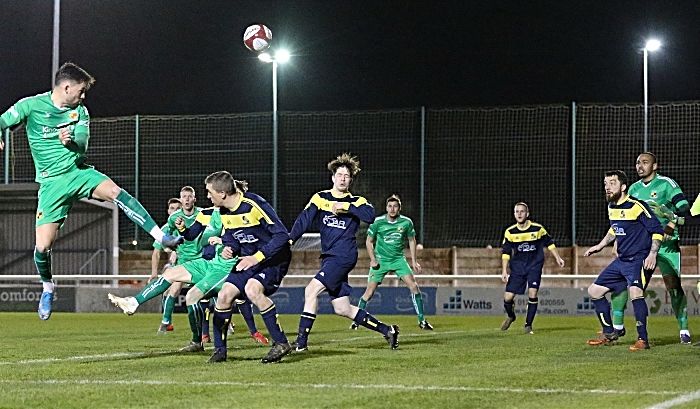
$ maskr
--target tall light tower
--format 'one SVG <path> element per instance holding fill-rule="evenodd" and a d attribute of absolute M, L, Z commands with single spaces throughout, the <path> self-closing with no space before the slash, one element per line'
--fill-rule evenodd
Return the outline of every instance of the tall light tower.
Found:
<path fill-rule="evenodd" d="M 275 53 L 274 57 L 268 53 L 262 53 L 257 57 L 262 61 L 268 63 L 272 62 L 272 86 L 273 108 L 273 167 L 272 171 L 273 175 L 273 186 L 272 205 L 277 211 L 278 181 L 278 121 L 277 98 L 277 71 L 278 63 L 286 63 L 290 58 L 290 54 L 285 50 L 279 50 Z"/>
<path fill-rule="evenodd" d="M 652 52 L 658 50 L 661 45 L 660 41 L 655 39 L 649 39 L 646 43 L 643 52 L 643 76 L 644 98 L 644 152 L 648 151 L 648 65 L 647 61 L 648 57 L 648 52 Z"/>

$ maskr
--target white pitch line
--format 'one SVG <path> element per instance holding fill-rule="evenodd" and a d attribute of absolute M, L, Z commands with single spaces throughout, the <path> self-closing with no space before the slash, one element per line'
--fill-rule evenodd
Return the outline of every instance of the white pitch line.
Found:
<path fill-rule="evenodd" d="M 440 335 L 446 335 L 463 333 L 480 332 L 484 332 L 484 330 L 469 330 L 467 331 L 463 330 L 458 331 L 434 332 L 428 332 L 416 334 L 404 334 L 400 332 L 399 338 L 402 339 L 408 337 L 422 337 Z M 340 339 L 336 339 L 325 341 L 324 342 L 340 343 L 344 342 L 353 341 L 364 340 L 377 339 L 377 334 L 372 336 L 362 336 Z"/>
<path fill-rule="evenodd" d="M 103 359 L 126 358 L 136 358 L 150 356 L 172 354 L 178 352 L 174 350 L 168 351 L 137 352 L 133 353 L 122 353 L 106 354 L 82 356 L 75 356 L 63 358 L 56 358 L 34 359 L 22 360 L 13 362 L 5 361 L 0 361 L 0 365 L 14 365 L 37 364 L 70 361 L 97 360 Z"/>
<path fill-rule="evenodd" d="M 696 400 L 700 399 L 700 391 L 696 391 L 694 392 L 688 393 L 677 397 L 654 405 L 647 408 L 648 409 L 664 409 L 690 402 Z"/>
<path fill-rule="evenodd" d="M 569 394 L 609 394 L 616 395 L 620 394 L 641 395 L 674 395 L 684 393 L 684 391 L 655 391 L 591 389 L 587 390 L 565 389 L 535 389 L 492 387 L 444 386 L 409 385 L 345 384 L 303 384 L 254 382 L 216 381 L 205 382 L 201 381 L 188 381 L 132 380 L 94 380 L 86 379 L 84 380 L 0 380 L 0 384 L 31 383 L 45 385 L 60 385 L 69 384 L 92 385 L 137 385 L 160 386 L 217 386 L 256 387 L 267 388 L 271 387 L 297 389 L 302 388 L 329 389 L 375 389 L 421 391 L 439 391 L 513 393 Z"/>
<path fill-rule="evenodd" d="M 0 366 L 5 365 L 16 365 L 39 364 L 72 361 L 103 360 L 108 360 L 118 358 L 137 358 L 151 356 L 174 354 L 177 350 L 168 350 L 164 351 L 153 351 L 145 352 L 123 353 L 105 354 L 82 356 L 74 356 L 61 358 L 30 359 L 11 362 L 12 361 L 0 361 Z M 462 333 L 473 332 L 471 331 L 453 331 L 449 332 L 443 332 L 420 334 L 407 334 L 401 337 L 418 337 L 436 335 Z M 339 343 L 352 341 L 376 339 L 378 336 L 367 336 L 365 337 L 357 337 L 342 339 L 330 340 L 325 342 Z M 235 347 L 228 349 L 237 349 Z"/>

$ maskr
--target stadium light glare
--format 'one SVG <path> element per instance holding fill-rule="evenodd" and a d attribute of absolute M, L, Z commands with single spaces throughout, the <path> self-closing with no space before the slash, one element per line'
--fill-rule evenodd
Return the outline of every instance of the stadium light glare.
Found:
<path fill-rule="evenodd" d="M 290 55 L 288 51 L 282 49 L 276 52 L 275 57 L 276 61 L 280 63 L 284 63 L 290 60 Z"/>
<path fill-rule="evenodd" d="M 260 54 L 259 53 L 258 57 L 260 60 L 267 63 L 272 62 L 272 58 L 270 54 L 265 52 Z"/>
<path fill-rule="evenodd" d="M 646 42 L 646 44 L 645 49 L 648 51 L 655 51 L 659 49 L 661 45 L 660 41 L 656 39 L 651 39 Z"/>

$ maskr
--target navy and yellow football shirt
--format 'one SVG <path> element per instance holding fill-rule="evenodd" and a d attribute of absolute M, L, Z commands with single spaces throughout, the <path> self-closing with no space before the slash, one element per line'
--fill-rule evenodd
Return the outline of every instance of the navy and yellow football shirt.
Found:
<path fill-rule="evenodd" d="M 314 194 L 305 208 L 296 219 L 290 234 L 292 241 L 297 241 L 310 226 L 317 215 L 320 219 L 319 227 L 322 249 L 322 255 L 338 255 L 343 256 L 355 254 L 357 257 L 357 244 L 355 236 L 359 226 L 360 221 L 370 224 L 375 221 L 375 214 L 373 206 L 363 197 L 345 193 L 339 196 L 334 196 L 331 189 Z M 342 211 L 335 215 L 332 211 L 333 205 L 338 202 L 343 203 Z"/>
<path fill-rule="evenodd" d="M 618 257 L 623 261 L 632 261 L 644 259 L 648 256 L 651 248 L 652 239 L 663 240 L 663 228 L 659 221 L 652 212 L 647 203 L 629 195 L 618 203 L 608 203 L 608 215 L 611 227 L 608 232 L 616 236 Z"/>
<path fill-rule="evenodd" d="M 541 268 L 544 263 L 544 247 L 550 249 L 555 248 L 553 240 L 542 225 L 528 220 L 525 228 L 521 228 L 516 224 L 509 227 L 505 232 L 502 247 L 502 259 L 510 259 L 510 265 L 511 271 L 516 271 L 533 268 Z"/>
<path fill-rule="evenodd" d="M 261 262 L 274 256 L 284 248 L 289 249 L 289 233 L 274 210 L 265 199 L 253 193 L 247 192 L 240 195 L 240 201 L 232 208 L 221 207 L 219 211 L 224 231 L 221 243 L 232 248 L 237 255 L 244 256 L 254 255 Z M 191 236 L 196 236 L 208 223 L 212 213 L 204 209 L 198 217 L 194 224 L 181 233 L 187 239 Z"/>

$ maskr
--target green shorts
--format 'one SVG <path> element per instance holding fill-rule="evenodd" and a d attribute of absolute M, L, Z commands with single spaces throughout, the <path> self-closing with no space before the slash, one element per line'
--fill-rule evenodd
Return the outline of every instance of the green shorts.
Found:
<path fill-rule="evenodd" d="M 392 271 L 400 278 L 413 273 L 409 266 L 405 257 L 404 258 L 396 259 L 391 261 L 385 260 L 379 261 L 379 269 L 374 269 L 370 268 L 368 278 L 368 282 L 374 282 L 381 283 L 383 280 L 386 274 Z"/>
<path fill-rule="evenodd" d="M 237 262 L 239 258 L 228 259 L 224 259 L 217 255 L 213 260 L 198 259 L 187 262 L 181 265 L 192 275 L 191 281 L 206 297 L 215 295 L 219 292 L 233 268 Z"/>
<path fill-rule="evenodd" d="M 663 242 L 657 256 L 657 264 L 662 275 L 663 276 L 672 274 L 680 277 L 681 265 L 680 248 L 677 241 Z"/>
<path fill-rule="evenodd" d="M 48 178 L 41 183 L 38 194 L 38 205 L 36 215 L 36 226 L 51 223 L 63 223 L 74 203 L 81 198 L 89 198 L 96 187 L 101 183 L 109 178 L 105 175 L 91 167 L 87 166 L 82 166 L 63 174 Z"/>

